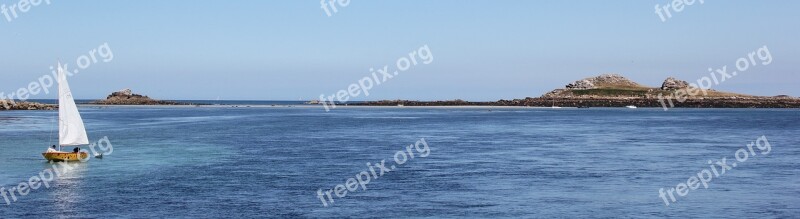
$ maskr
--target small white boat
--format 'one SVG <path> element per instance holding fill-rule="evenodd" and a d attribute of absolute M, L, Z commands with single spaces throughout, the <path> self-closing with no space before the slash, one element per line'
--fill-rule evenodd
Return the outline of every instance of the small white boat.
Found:
<path fill-rule="evenodd" d="M 639 108 L 633 105 L 627 105 L 629 106 L 626 106 L 626 108 L 633 109 Z"/>

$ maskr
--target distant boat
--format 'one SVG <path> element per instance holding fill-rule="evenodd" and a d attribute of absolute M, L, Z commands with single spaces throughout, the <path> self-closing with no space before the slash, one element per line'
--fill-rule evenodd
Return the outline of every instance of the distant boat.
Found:
<path fill-rule="evenodd" d="M 400 107 L 404 107 L 404 105 L 403 104 L 399 104 L 396 106 Z"/>
<path fill-rule="evenodd" d="M 73 97 L 64 72 L 59 62 L 57 80 L 59 88 L 58 108 L 59 128 L 59 133 L 58 148 L 50 148 L 47 152 L 42 153 L 43 157 L 49 161 L 59 162 L 70 161 L 78 161 L 88 158 L 88 153 L 76 151 L 71 153 L 61 151 L 62 147 L 67 146 L 75 146 L 76 148 L 81 145 L 88 145 L 89 143 L 85 127 Z"/>
<path fill-rule="evenodd" d="M 627 106 L 626 107 L 626 108 L 633 109 L 639 108 L 638 107 L 633 105 L 629 105 Z"/>

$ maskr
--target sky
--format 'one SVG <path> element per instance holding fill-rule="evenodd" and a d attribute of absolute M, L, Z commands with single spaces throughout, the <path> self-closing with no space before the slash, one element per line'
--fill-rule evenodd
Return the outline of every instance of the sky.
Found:
<path fill-rule="evenodd" d="M 692 82 L 709 75 L 708 68 L 734 67 L 737 60 L 765 46 L 773 59 L 770 64 L 753 66 L 711 89 L 749 94 L 800 96 L 799 76 L 800 50 L 800 1 L 707 1 L 686 6 L 663 22 L 654 7 L 668 5 L 673 1 L 619 0 L 615 1 L 441 0 L 353 0 L 329 16 L 316 0 L 218 1 L 192 0 L 82 1 L 42 0 L 40 4 L 10 20 L 0 13 L 0 92 L 13 93 L 51 72 L 50 67 L 60 61 L 77 70 L 78 61 L 104 45 L 113 57 L 108 61 L 94 52 L 96 60 L 69 79 L 73 94 L 78 99 L 97 99 L 124 88 L 159 99 L 206 100 L 308 100 L 331 95 L 370 75 L 370 68 L 379 69 L 386 65 L 395 68 L 397 60 L 427 44 L 433 58 L 429 64 L 421 63 L 369 90 L 370 95 L 354 96 L 351 100 L 407 99 L 414 100 L 442 100 L 459 99 L 477 101 L 536 97 L 573 81 L 606 73 L 617 73 L 643 84 L 656 87 L 668 76 Z M 0 0 L 7 8 L 26 0 Z M 32 99 L 52 99 L 57 95 L 40 93 Z"/>

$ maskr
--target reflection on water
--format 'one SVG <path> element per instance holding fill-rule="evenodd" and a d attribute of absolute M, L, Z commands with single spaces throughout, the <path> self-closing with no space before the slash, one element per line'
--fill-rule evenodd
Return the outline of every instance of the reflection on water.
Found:
<path fill-rule="evenodd" d="M 48 171 L 52 171 L 54 176 L 52 182 L 50 182 L 51 189 L 48 189 L 49 195 L 53 201 L 55 213 L 54 218 L 64 218 L 73 217 L 80 214 L 75 213 L 78 204 L 84 202 L 83 189 L 85 186 L 86 181 L 84 177 L 89 168 L 87 163 L 79 162 L 60 162 L 58 163 L 48 163 L 46 169 L 42 170 L 43 176 L 47 176 Z"/>

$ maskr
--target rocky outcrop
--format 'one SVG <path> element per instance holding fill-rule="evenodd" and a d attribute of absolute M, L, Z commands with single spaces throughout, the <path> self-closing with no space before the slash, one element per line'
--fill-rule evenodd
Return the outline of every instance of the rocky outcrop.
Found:
<path fill-rule="evenodd" d="M 131 89 L 123 89 L 123 90 L 115 92 L 114 92 L 109 96 L 134 96 L 134 95 Z M 142 96 L 140 95 L 139 95 L 137 96 Z"/>
<path fill-rule="evenodd" d="M 715 91 L 710 89 L 706 90 L 699 90 L 692 87 L 687 82 L 672 78 L 667 78 L 660 87 L 651 87 L 643 86 L 620 75 L 614 74 L 606 74 L 595 77 L 576 81 L 567 85 L 565 89 L 556 89 L 537 98 L 532 98 L 509 100 L 502 100 L 494 102 L 444 101 L 416 101 L 392 100 L 356 103 L 350 105 L 387 106 L 395 106 L 399 105 L 410 106 L 522 106 L 545 107 L 557 106 L 564 107 L 621 107 L 633 105 L 640 107 L 659 107 L 668 102 L 670 106 L 688 108 L 800 108 L 800 98 L 783 95 L 772 97 L 764 97 Z"/>
<path fill-rule="evenodd" d="M 52 110 L 57 109 L 57 106 L 55 105 L 46 104 L 33 102 L 25 102 L 6 100 L 0 100 L 0 110 Z"/>
<path fill-rule="evenodd" d="M 596 87 L 592 81 L 592 80 L 585 79 L 583 80 L 576 81 L 565 86 L 568 89 L 578 90 L 593 89 Z"/>
<path fill-rule="evenodd" d="M 119 91 L 114 92 L 110 95 L 104 100 L 100 100 L 92 102 L 90 104 L 111 105 L 188 105 L 188 104 L 169 101 L 155 100 L 143 95 L 133 93 L 131 89 L 124 89 Z"/>
<path fill-rule="evenodd" d="M 639 84 L 621 75 L 617 74 L 605 74 L 595 77 L 582 79 L 566 85 L 566 89 L 577 90 L 581 90 L 594 89 L 608 87 L 642 87 Z"/>
<path fill-rule="evenodd" d="M 721 92 L 710 89 L 702 90 L 697 89 L 687 82 L 671 77 L 662 82 L 661 87 L 650 87 L 641 85 L 622 76 L 617 74 L 606 74 L 595 77 L 581 80 L 568 84 L 565 89 L 556 89 L 541 96 L 544 98 L 648 98 L 660 96 L 667 96 L 680 91 L 684 94 L 690 93 L 692 95 L 686 98 L 709 98 L 732 97 L 745 96 L 754 97 L 749 95 Z M 703 95 L 695 95 L 700 91 Z"/>
<path fill-rule="evenodd" d="M 672 77 L 669 77 L 662 83 L 661 90 L 676 90 L 685 88 L 689 87 L 689 83 L 685 81 L 679 80 Z"/>
<path fill-rule="evenodd" d="M 446 101 L 421 101 L 399 100 L 389 100 L 355 103 L 349 105 L 358 106 L 396 106 L 401 105 L 408 106 L 517 106 L 540 107 L 551 107 L 551 106 L 584 108 L 591 107 L 623 107 L 632 105 L 640 107 L 654 107 L 658 108 L 663 107 L 662 102 L 656 98 L 549 98 L 529 98 L 524 99 L 504 100 L 493 102 Z M 737 98 L 731 97 L 724 98 L 688 99 L 682 102 L 671 98 L 664 100 L 666 104 L 672 103 L 677 108 L 800 108 L 800 98 L 786 97 L 743 97 Z"/>

